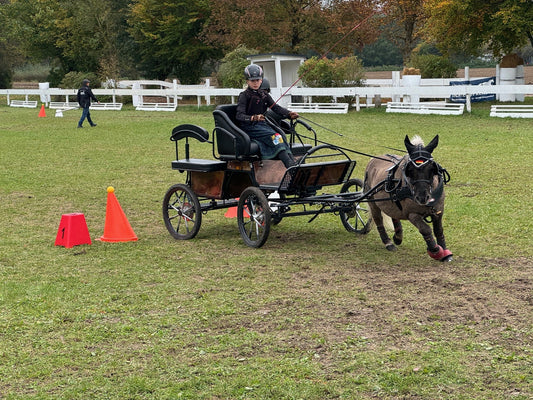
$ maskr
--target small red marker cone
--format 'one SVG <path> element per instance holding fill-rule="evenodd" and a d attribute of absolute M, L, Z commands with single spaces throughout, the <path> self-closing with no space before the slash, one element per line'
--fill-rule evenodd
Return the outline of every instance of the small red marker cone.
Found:
<path fill-rule="evenodd" d="M 42 104 L 41 107 L 38 117 L 40 118 L 42 117 L 46 117 L 45 108 L 44 104 Z"/>
<path fill-rule="evenodd" d="M 106 217 L 104 230 L 104 234 L 100 237 L 100 241 L 113 242 L 134 241 L 138 240 L 114 193 L 114 188 L 110 186 L 107 189 L 108 197 L 107 195 Z"/>
<path fill-rule="evenodd" d="M 70 214 L 63 214 L 59 226 L 55 242 L 55 246 L 63 246 L 67 248 L 83 244 L 91 244 L 91 241 L 84 214 L 80 213 L 74 213 Z"/>

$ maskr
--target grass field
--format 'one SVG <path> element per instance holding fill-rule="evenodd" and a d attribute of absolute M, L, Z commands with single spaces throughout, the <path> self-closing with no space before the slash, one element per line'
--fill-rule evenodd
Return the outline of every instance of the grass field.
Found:
<path fill-rule="evenodd" d="M 362 237 L 345 232 L 337 215 L 322 215 L 309 224 L 306 217 L 287 218 L 273 228 L 265 246 L 255 250 L 242 244 L 235 219 L 225 219 L 223 209 L 205 214 L 198 237 L 189 241 L 173 241 L 164 226 L 160 207 L 167 188 L 185 177 L 169 167 L 174 157 L 171 129 L 181 123 L 196 123 L 211 131 L 214 125 L 209 109 L 180 108 L 174 113 L 137 112 L 133 110 L 92 112 L 96 128 L 75 129 L 80 111 L 66 111 L 63 118 L 37 117 L 39 111 L 0 106 L 0 399 L 524 399 L 533 399 L 533 302 L 532 199 L 533 121 L 490 118 L 488 105 L 475 105 L 472 113 L 457 117 L 385 114 L 384 109 L 337 115 L 310 115 L 306 116 L 344 136 L 318 129 L 320 139 L 371 154 L 391 152 L 381 146 L 403 148 L 403 136 L 419 134 L 427 142 L 437 133 L 441 139 L 433 157 L 449 171 L 453 180 L 446 186 L 445 234 L 455 262 L 442 264 L 427 257 L 422 236 L 406 223 L 404 242 L 396 253 L 386 252 L 375 230 Z M 96 240 L 103 234 L 107 193 L 110 184 L 139 239 L 135 242 L 109 243 Z M 84 212 L 93 243 L 69 249 L 53 246 L 62 213 Z M 211 148 L 206 145 L 192 148 L 194 157 L 210 158 Z M 355 154 L 358 164 L 353 176 L 361 178 L 368 159 Z"/>

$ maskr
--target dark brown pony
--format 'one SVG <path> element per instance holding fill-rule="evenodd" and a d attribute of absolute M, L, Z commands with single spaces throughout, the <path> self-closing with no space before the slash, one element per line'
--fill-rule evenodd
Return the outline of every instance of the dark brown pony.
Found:
<path fill-rule="evenodd" d="M 369 205 L 372 216 L 382 241 L 389 251 L 396 251 L 396 245 L 401 244 L 403 237 L 403 229 L 400 220 L 409 220 L 419 231 L 426 242 L 428 254 L 434 259 L 442 261 L 452 261 L 452 252 L 446 248 L 445 240 L 442 223 L 445 196 L 443 186 L 449 179 L 448 173 L 432 158 L 432 153 L 439 143 L 437 134 L 426 147 L 422 140 L 417 136 L 413 138 L 413 144 L 406 135 L 404 142 L 408 153 L 403 157 L 392 155 L 385 155 L 378 158 L 372 158 L 366 167 L 364 185 L 364 192 L 369 194 Z M 382 212 L 391 217 L 395 231 L 392 242 L 384 226 Z M 432 222 L 434 237 L 430 226 L 426 221 Z"/>

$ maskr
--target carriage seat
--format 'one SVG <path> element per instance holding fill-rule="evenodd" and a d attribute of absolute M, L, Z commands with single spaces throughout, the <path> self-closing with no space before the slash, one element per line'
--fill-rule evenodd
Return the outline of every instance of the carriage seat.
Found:
<path fill-rule="evenodd" d="M 248 134 L 238 127 L 236 119 L 236 113 L 237 105 L 231 104 L 229 105 L 221 105 L 217 106 L 213 113 L 215 124 L 214 134 L 216 138 L 216 143 L 218 154 L 220 159 L 226 161 L 232 160 L 249 161 L 255 161 L 261 159 L 259 146 L 255 142 L 251 140 Z"/>
<path fill-rule="evenodd" d="M 174 128 L 171 135 L 170 140 L 175 142 L 176 152 L 176 160 L 172 161 L 172 169 L 179 170 L 180 172 L 187 171 L 207 172 L 220 171 L 224 170 L 226 167 L 226 162 L 218 160 L 213 160 L 190 158 L 190 152 L 189 139 L 191 138 L 199 141 L 200 142 L 209 142 L 209 133 L 202 127 L 190 124 L 182 124 Z M 178 148 L 178 142 L 185 139 L 185 159 L 179 159 Z"/>

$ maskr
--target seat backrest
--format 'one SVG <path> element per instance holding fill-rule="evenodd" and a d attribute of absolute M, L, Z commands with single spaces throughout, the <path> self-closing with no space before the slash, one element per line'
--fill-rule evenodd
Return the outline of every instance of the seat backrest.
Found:
<path fill-rule="evenodd" d="M 260 159 L 256 149 L 258 146 L 253 146 L 249 136 L 241 129 L 237 126 L 235 117 L 236 113 L 237 105 L 232 104 L 228 105 L 219 105 L 213 112 L 215 124 L 215 133 L 217 148 L 220 159 L 225 160 L 247 160 Z"/>
<path fill-rule="evenodd" d="M 221 105 L 218 105 L 215 109 L 224 112 L 234 124 L 237 125 L 236 114 L 237 109 L 237 105 L 235 104 L 225 104 Z"/>

